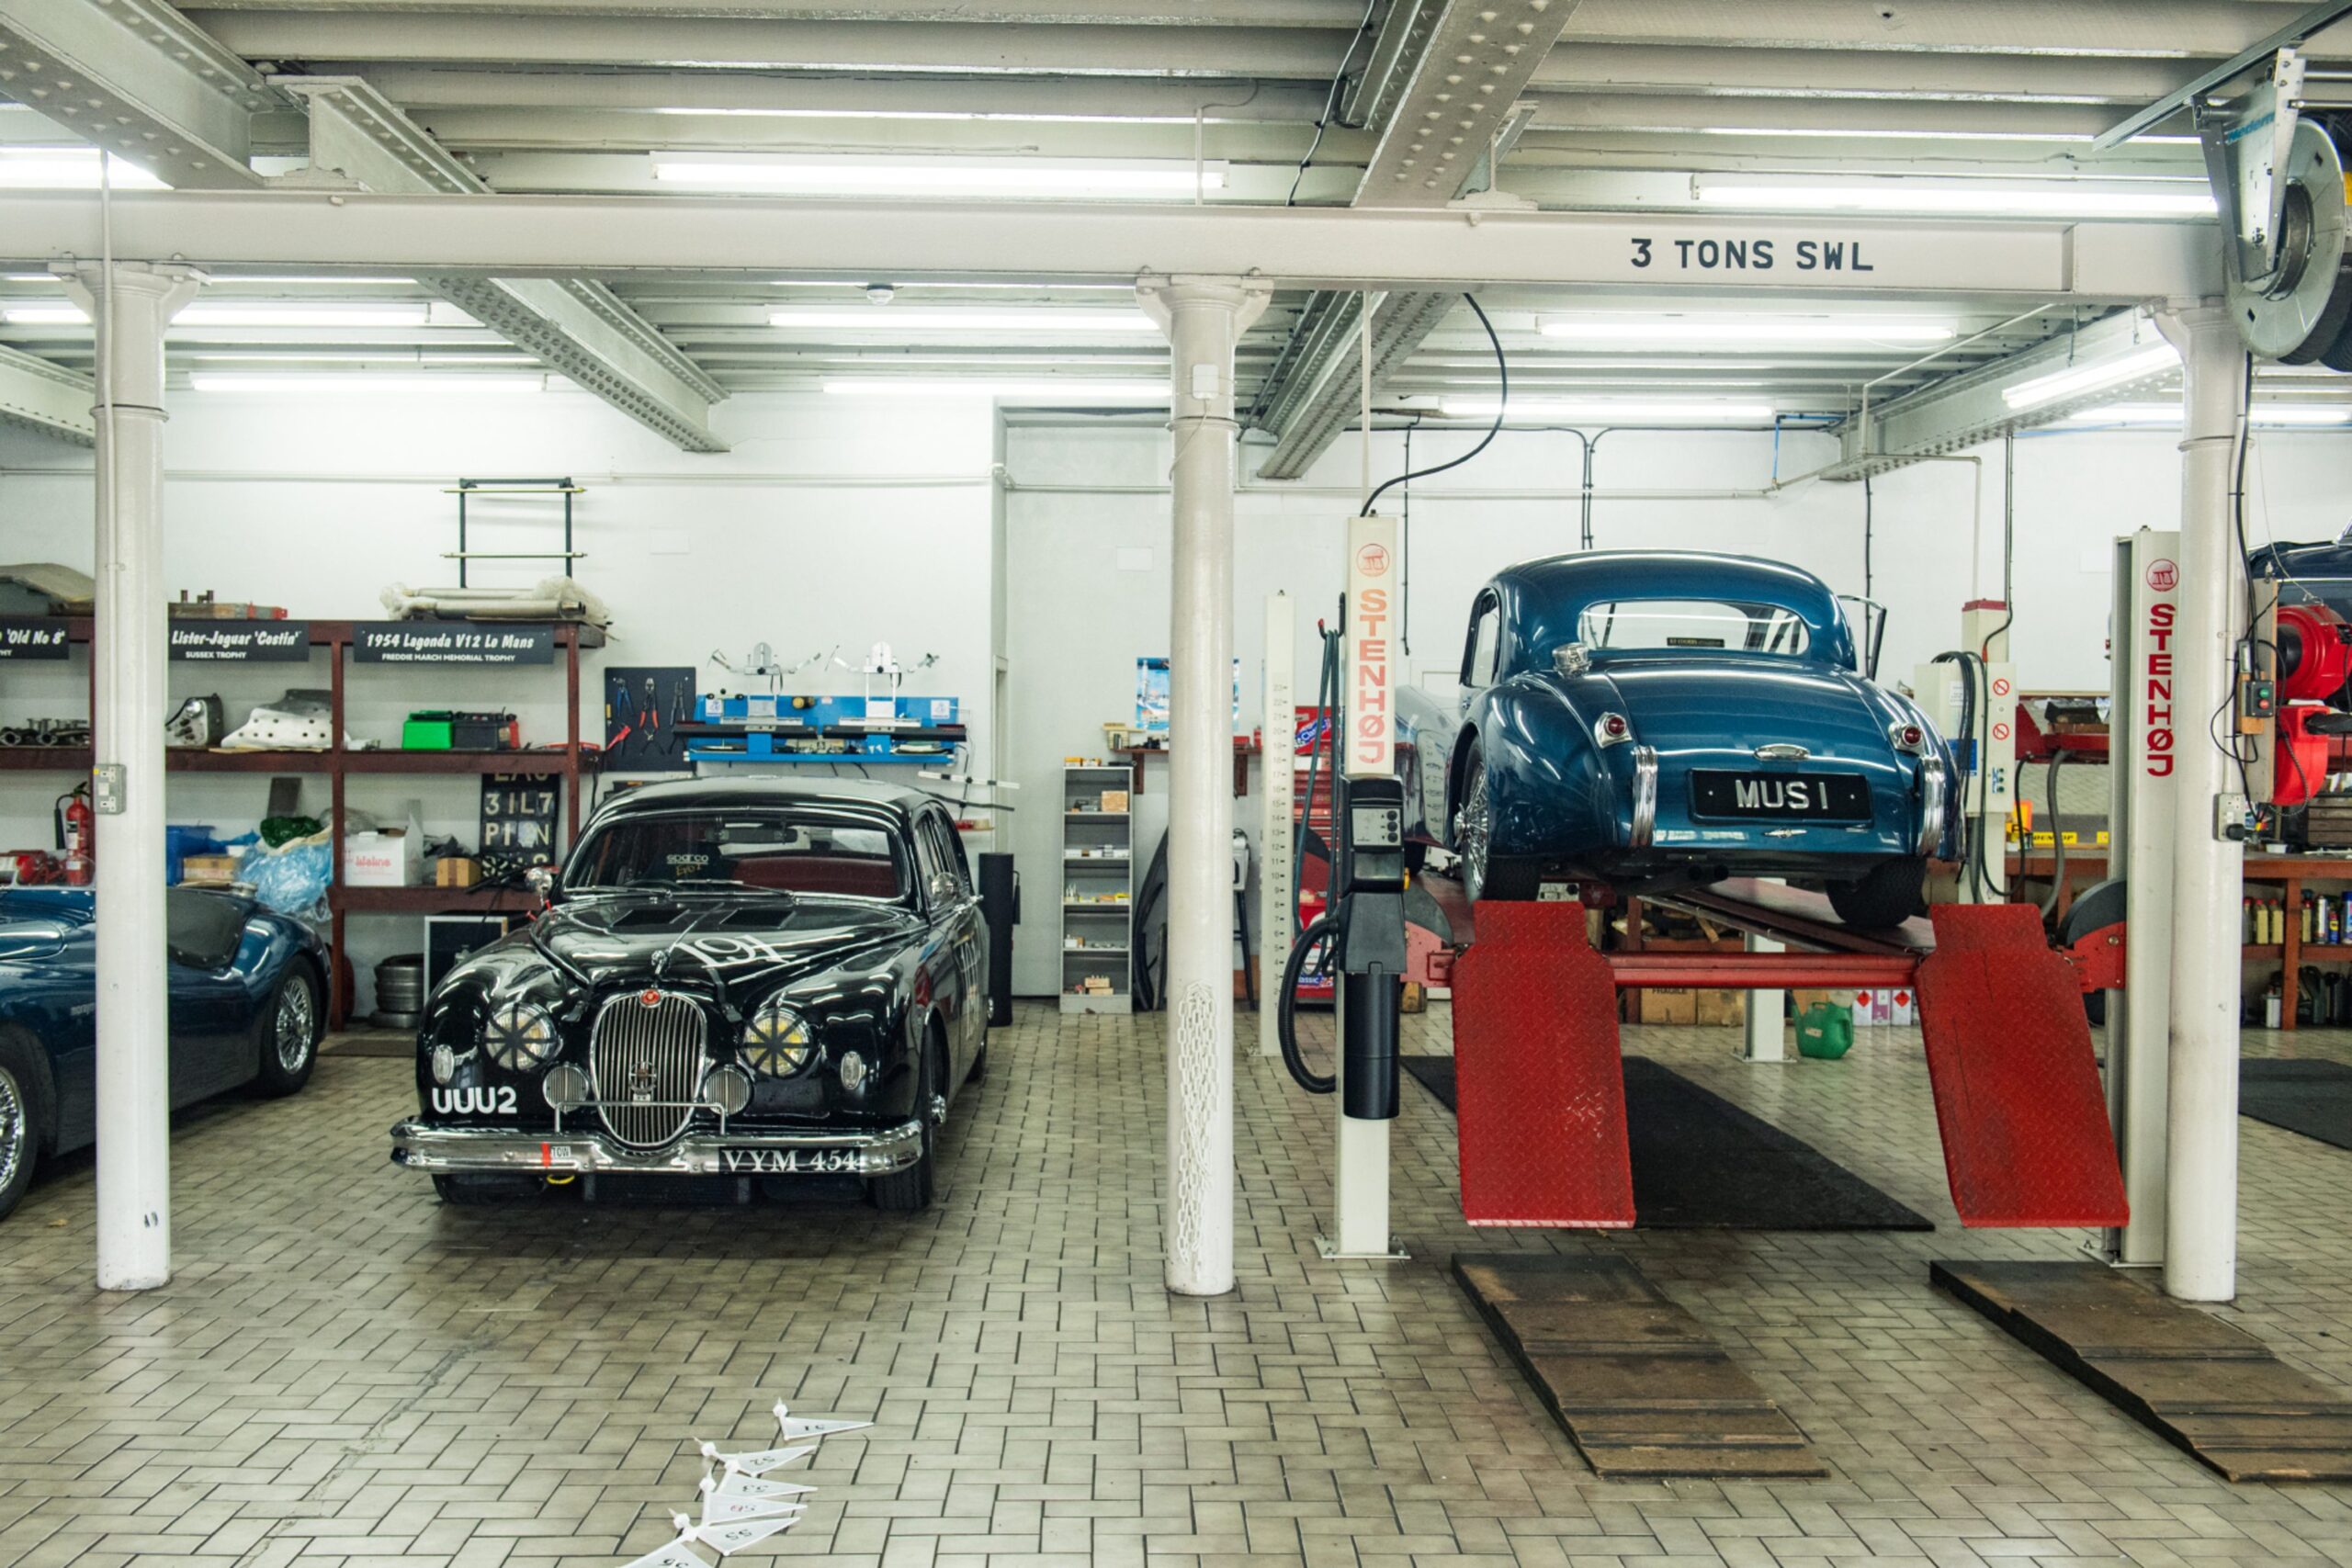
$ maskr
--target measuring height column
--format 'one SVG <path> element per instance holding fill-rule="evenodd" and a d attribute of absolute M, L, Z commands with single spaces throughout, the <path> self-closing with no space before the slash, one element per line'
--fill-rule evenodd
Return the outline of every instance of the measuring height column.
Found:
<path fill-rule="evenodd" d="M 1166 1005 L 1168 1017 L 1168 1173 L 1163 1222 L 1166 1285 L 1179 1293 L 1216 1296 L 1233 1289 L 1232 767 L 1234 491 L 1236 479 L 1235 351 L 1238 337 L 1264 309 L 1272 288 L 1239 277 L 1140 279 L 1138 300 L 1172 341 L 1172 583 L 1169 762 L 1170 798 Z"/>
<path fill-rule="evenodd" d="M 189 267 L 118 264 L 61 270 L 70 293 L 96 323 L 100 399 L 96 421 L 93 802 L 99 819 L 96 843 L 97 1285 L 106 1291 L 160 1287 L 170 1280 L 168 996 L 164 858 L 167 594 L 162 558 L 161 513 L 164 327 L 202 281 Z"/>
<path fill-rule="evenodd" d="M 2233 1297 L 2236 1253 L 2242 847 L 2216 834 L 2217 800 L 2239 788 L 2233 761 L 2204 730 L 2204 718 L 2233 706 L 2236 648 L 2245 629 L 2245 566 L 2235 541 L 2233 509 L 2237 446 L 2245 408 L 2246 352 L 2228 311 L 2213 302 L 2158 313 L 2157 325 L 2182 353 L 2185 400 L 2178 582 L 2178 631 L 2173 710 L 2192 722 L 2177 725 L 2170 1032 L 2165 1282 L 2167 1294 L 2188 1301 L 2222 1302 Z"/>

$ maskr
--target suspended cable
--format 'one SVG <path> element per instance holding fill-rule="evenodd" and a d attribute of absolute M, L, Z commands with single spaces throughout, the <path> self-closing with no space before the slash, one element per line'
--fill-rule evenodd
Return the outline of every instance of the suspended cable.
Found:
<path fill-rule="evenodd" d="M 1510 383 L 1508 359 L 1497 332 L 1474 295 L 1465 293 L 1463 297 L 1487 334 L 1496 360 L 1499 385 L 1498 406 L 1494 422 L 1483 438 L 1468 451 L 1449 461 L 1416 471 L 1408 469 L 1374 489 L 1364 503 L 1361 515 L 1371 516 L 1381 496 L 1388 490 L 1414 479 L 1427 478 L 1463 466 L 1481 454 L 1501 432 L 1507 416 Z"/>

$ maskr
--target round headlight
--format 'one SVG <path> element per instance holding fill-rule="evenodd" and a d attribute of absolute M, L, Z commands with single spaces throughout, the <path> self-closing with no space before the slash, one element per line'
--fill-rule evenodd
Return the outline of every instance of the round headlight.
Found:
<path fill-rule="evenodd" d="M 742 1036 L 742 1055 L 745 1065 L 757 1074 L 773 1078 L 789 1077 L 805 1070 L 816 1057 L 816 1044 L 804 1018 L 778 999 L 772 999 L 758 1009 L 746 1025 Z"/>
<path fill-rule="evenodd" d="M 527 1003 L 509 1003 L 493 1010 L 483 1031 L 483 1046 L 499 1066 L 512 1072 L 539 1067 L 553 1058 L 560 1045 L 552 1018 L 542 1009 Z"/>

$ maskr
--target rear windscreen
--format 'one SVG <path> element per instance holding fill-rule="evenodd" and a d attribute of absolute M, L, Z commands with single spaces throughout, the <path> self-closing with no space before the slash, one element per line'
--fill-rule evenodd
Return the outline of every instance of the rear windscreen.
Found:
<path fill-rule="evenodd" d="M 1595 649 L 1690 650 L 1716 649 L 1801 655 L 1808 650 L 1809 640 L 1804 621 L 1785 607 L 1740 602 L 1685 599 L 1617 600 L 1587 607 L 1580 617 L 1577 640 Z"/>

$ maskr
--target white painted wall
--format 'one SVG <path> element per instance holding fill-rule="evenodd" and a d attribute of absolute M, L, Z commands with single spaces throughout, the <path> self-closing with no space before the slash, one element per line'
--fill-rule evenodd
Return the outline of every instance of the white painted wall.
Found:
<path fill-rule="evenodd" d="M 1021 718 L 1009 736 L 1024 797 L 1046 794 L 1065 755 L 1102 753 L 1102 723 L 1132 721 L 1134 659 L 1167 650 L 1168 437 L 1149 429 L 1014 428 L 1008 443 L 1008 655 Z M 2141 525 L 2169 526 L 2177 516 L 2178 457 L 2174 433 L 2138 431 L 2030 435 L 2017 442 L 2017 619 L 2011 647 L 2025 682 L 2041 688 L 2106 688 L 2107 541 Z M 1473 464 L 1413 486 L 1408 541 L 1410 664 L 1416 672 L 1450 680 L 1474 591 L 1506 563 L 1577 547 L 1579 522 L 1580 449 L 1573 434 L 1510 431 Z M 1873 481 L 1873 593 L 1891 607 L 1882 670 L 1893 681 L 1953 643 L 1963 602 L 2000 594 L 2002 453 L 1998 444 L 1970 453 L 1983 464 L 1951 462 L 1919 465 Z M 1236 627 L 1245 728 L 1258 726 L 1263 599 L 1280 588 L 1297 600 L 1299 700 L 1309 701 L 1319 651 L 1313 623 L 1333 613 L 1340 582 L 1340 521 L 1354 509 L 1362 459 L 1349 436 L 1299 484 L 1248 490 L 1237 507 Z M 1752 553 L 1802 564 L 1844 593 L 1862 592 L 1863 490 L 1860 484 L 1805 482 L 1763 499 L 1595 499 L 1596 547 L 1679 547 Z M 1632 431 L 1601 439 L 1594 461 L 1598 490 L 1762 491 L 1774 478 L 1773 439 L 1767 434 Z M 2332 538 L 2352 519 L 2337 501 L 2352 476 L 2352 436 L 2263 433 L 2249 468 L 2249 540 Z M 1031 896 L 1015 977 L 1024 994 L 1055 986 L 1051 891 L 1057 885 L 1057 825 L 1048 812 L 1016 818 L 1016 851 Z M 1166 829 L 1165 769 L 1154 763 L 1136 817 L 1137 855 L 1147 857 Z M 1793 433 L 1781 438 L 1779 473 L 1801 474 L 1835 456 L 1828 436 Z M 1476 434 L 1423 432 L 1413 441 L 1413 462 L 1423 468 L 1466 450 Z M 1402 438 L 1375 439 L 1375 481 L 1401 470 Z M 1972 517 L 1982 525 L 1975 562 L 1971 559 Z M 1382 509 L 1400 511 L 1403 497 L 1392 490 Z"/>
<path fill-rule="evenodd" d="M 718 411 L 735 450 L 718 458 L 684 456 L 583 394 L 364 404 L 179 394 L 167 436 L 166 532 L 170 581 L 322 616 L 374 616 L 382 584 L 448 581 L 455 503 L 441 491 L 458 474 L 572 474 L 592 487 L 580 508 L 581 577 L 613 603 L 616 638 L 583 675 L 584 734 L 602 734 L 598 663 L 693 663 L 766 639 L 789 663 L 840 644 L 847 659 L 884 637 L 905 658 L 943 656 L 909 688 L 963 697 L 981 772 L 994 750 L 993 660 L 1004 658 L 1012 837 L 1028 890 L 1015 981 L 1029 995 L 1054 989 L 1057 826 L 1049 807 L 1062 757 L 1102 753 L 1102 722 L 1131 719 L 1135 658 L 1167 650 L 1166 434 L 1131 427 L 1001 429 L 984 404 L 747 395 Z M 2179 461 L 2169 432 L 2036 435 L 2018 442 L 2016 660 L 2033 686 L 2104 687 L 2107 539 L 2176 516 Z M 1409 541 L 1411 666 L 1422 672 L 1451 670 L 1471 592 L 1501 564 L 1576 547 L 1581 458 L 1573 435 L 1512 431 L 1473 465 L 1413 487 Z M 1971 583 L 1971 503 L 1982 526 L 1976 589 L 1999 592 L 2000 448 L 1985 447 L 1981 501 L 1971 464 L 1906 468 L 1874 483 L 1876 591 L 1894 610 L 1883 668 L 1897 678 L 1950 643 Z M 1257 725 L 1262 599 L 1281 587 L 1298 599 L 1301 698 L 1315 671 L 1314 621 L 1337 596 L 1339 520 L 1352 508 L 1360 458 L 1350 437 L 1300 486 L 1248 491 L 1238 502 L 1236 623 L 1246 728 Z M 1597 499 L 1597 546 L 1668 545 L 1744 551 L 1796 561 L 1849 592 L 1861 589 L 1861 487 L 1808 482 L 1765 499 Z M 0 430 L 0 559 L 90 563 L 87 453 Z M 2249 538 L 2329 538 L 2342 531 L 2352 439 L 2325 433 L 2260 436 L 2249 472 Z M 1762 490 L 1773 476 L 1772 439 L 1755 434 L 1623 432 L 1600 442 L 1595 475 L 1602 490 Z M 560 673 L 402 675 L 353 668 L 351 716 L 358 735 L 390 740 L 412 707 L 510 705 L 534 739 L 561 735 Z M 472 781 L 358 779 L 353 805 L 391 812 L 416 797 L 428 829 L 475 840 L 478 796 Z M 86 663 L 0 666 L 0 716 L 83 714 Z M 182 775 L 172 782 L 172 819 L 247 828 L 262 809 L 260 780 Z M 20 773 L 0 781 L 0 848 L 49 843 L 48 805 L 70 778 Z M 292 676 L 175 666 L 175 693 L 220 690 L 235 721 Z M 351 927 L 364 1006 L 375 959 L 418 944 L 412 921 L 356 916 Z M 1165 770 L 1155 763 L 1139 803 L 1136 843 L 1147 855 L 1165 829 Z M 1828 459 L 1827 437 L 1790 434 L 1781 442 L 1780 472 L 1798 473 Z M 1423 432 L 1412 455 L 1423 466 L 1464 451 L 1473 435 Z M 856 690 L 854 675 L 812 670 L 791 683 L 809 690 Z M 548 533 L 492 527 L 476 547 L 513 547 Z M 1374 473 L 1397 471 L 1402 441 L 1377 438 Z M 984 481 L 1001 460 L 1015 487 L 1001 498 Z M 325 684 L 322 659 L 300 678 Z M 324 809 L 322 780 L 304 804 Z"/>
<path fill-rule="evenodd" d="M 585 394 L 334 401 L 175 393 L 166 439 L 165 536 L 170 583 L 288 607 L 298 616 L 380 618 L 383 585 L 453 582 L 454 499 L 441 492 L 458 476 L 573 476 L 590 487 L 577 506 L 578 577 L 610 603 L 616 617 L 610 647 L 582 658 L 582 736 L 603 738 L 601 664 L 703 664 L 716 648 L 738 658 L 753 641 L 769 640 L 787 665 L 835 646 L 854 664 L 875 640 L 888 640 L 905 663 L 935 650 L 941 662 L 909 680 L 909 693 L 961 696 L 979 756 L 990 737 L 992 413 L 987 403 L 956 400 L 885 407 L 823 397 L 745 396 L 721 406 L 718 424 L 734 449 L 718 457 L 684 455 Z M 0 434 L 0 560 L 60 560 L 88 570 L 93 543 L 88 454 L 34 435 Z M 526 742 L 562 739 L 562 669 L 426 673 L 350 666 L 349 727 L 356 736 L 396 744 L 401 717 L 417 707 L 507 707 L 521 716 Z M 351 807 L 393 813 L 415 798 L 427 830 L 478 841 L 479 784 L 471 779 L 352 777 Z M 330 670 L 322 655 L 306 666 L 173 667 L 174 696 L 220 690 L 232 723 L 291 682 L 324 687 Z M 266 780 L 240 775 L 178 775 L 171 781 L 171 819 L 250 829 L 265 807 Z M 0 665 L 0 715 L 85 714 L 87 661 L 79 652 L 68 666 Z M 74 782 L 66 775 L 6 774 L 0 784 L 0 848 L 50 844 L 50 798 Z M 350 937 L 361 1005 L 372 1006 L 372 964 L 422 943 L 413 917 L 351 916 Z M 473 538 L 475 549 L 557 547 L 554 525 L 486 525 Z M 811 668 L 787 689 L 856 692 L 856 673 Z M 533 581 L 548 564 L 484 567 L 476 581 Z M 305 781 L 304 808 L 324 815 L 326 781 Z"/>

